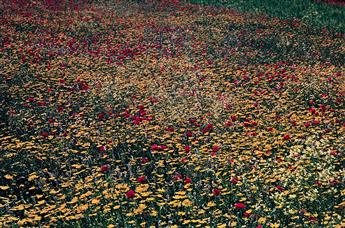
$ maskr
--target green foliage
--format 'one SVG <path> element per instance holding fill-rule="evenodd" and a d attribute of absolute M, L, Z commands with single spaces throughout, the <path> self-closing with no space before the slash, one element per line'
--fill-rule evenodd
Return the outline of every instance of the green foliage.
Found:
<path fill-rule="evenodd" d="M 242 12 L 249 12 L 264 13 L 271 16 L 286 19 L 295 18 L 307 23 L 312 26 L 320 28 L 326 28 L 340 32 L 345 32 L 345 26 L 344 21 L 345 15 L 345 11 L 343 7 L 339 6 L 322 3 L 317 3 L 310 0 L 191 0 L 192 3 L 200 3 L 206 5 L 210 5 L 223 6 L 236 9 Z"/>

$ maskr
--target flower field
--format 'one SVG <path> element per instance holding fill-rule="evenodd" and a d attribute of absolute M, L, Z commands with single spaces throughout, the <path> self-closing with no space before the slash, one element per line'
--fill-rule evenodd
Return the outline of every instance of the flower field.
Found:
<path fill-rule="evenodd" d="M 342 227 L 345 223 L 345 60 L 345 34 L 330 30 L 314 28 L 296 19 L 283 20 L 259 14 L 241 13 L 231 9 L 170 1 L 113 1 L 98 3 L 80 3 L 58 4 L 59 1 L 18 1 L 1 2 L 0 70 L 0 227 L 252 227 Z"/>

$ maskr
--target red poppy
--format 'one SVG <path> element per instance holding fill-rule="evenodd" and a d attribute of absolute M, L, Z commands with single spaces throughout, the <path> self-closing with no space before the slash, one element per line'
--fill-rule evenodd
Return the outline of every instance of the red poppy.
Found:
<path fill-rule="evenodd" d="M 310 216 L 309 219 L 309 221 L 315 222 L 317 220 L 316 217 L 312 216 Z"/>
<path fill-rule="evenodd" d="M 186 153 L 190 152 L 191 147 L 189 146 L 185 146 L 185 152 L 188 152 Z"/>
<path fill-rule="evenodd" d="M 284 188 L 278 185 L 277 184 L 276 189 L 278 189 L 280 191 L 284 191 Z"/>
<path fill-rule="evenodd" d="M 236 203 L 234 204 L 235 208 L 239 209 L 243 209 L 246 208 L 246 205 L 242 203 Z"/>
<path fill-rule="evenodd" d="M 104 113 L 100 113 L 97 115 L 98 119 L 102 119 L 106 116 L 105 115 Z"/>
<path fill-rule="evenodd" d="M 101 146 L 98 148 L 100 152 L 102 152 L 106 151 L 106 146 Z"/>
<path fill-rule="evenodd" d="M 142 157 L 141 159 L 141 163 L 144 164 L 150 161 L 149 160 L 147 157 Z"/>
<path fill-rule="evenodd" d="M 134 198 L 135 196 L 135 191 L 134 190 L 130 190 L 126 193 L 126 197 L 129 198 Z"/>
<path fill-rule="evenodd" d="M 311 125 L 310 122 L 308 122 L 304 124 L 305 127 L 309 127 Z"/>
<path fill-rule="evenodd" d="M 317 125 L 321 122 L 320 121 L 315 119 L 314 121 L 313 119 L 313 125 Z"/>
<path fill-rule="evenodd" d="M 154 151 L 160 150 L 160 146 L 156 145 L 158 144 L 154 144 L 151 146 L 151 150 Z"/>
<path fill-rule="evenodd" d="M 314 107 L 310 107 L 312 108 L 309 108 L 309 113 L 310 111 L 313 115 L 316 114 L 316 109 Z"/>
<path fill-rule="evenodd" d="M 185 184 L 191 183 L 193 181 L 191 179 L 187 177 L 184 181 Z"/>
<path fill-rule="evenodd" d="M 333 156 L 337 156 L 338 154 L 337 150 L 333 150 L 329 153 Z"/>
<path fill-rule="evenodd" d="M 168 127 L 166 130 L 170 132 L 173 132 L 174 130 L 174 128 L 172 127 Z"/>
<path fill-rule="evenodd" d="M 44 131 L 39 134 L 43 137 L 48 137 L 49 133 L 45 131 Z"/>
<path fill-rule="evenodd" d="M 34 98 L 30 97 L 26 100 L 29 102 L 34 102 L 36 100 Z"/>
<path fill-rule="evenodd" d="M 146 181 L 146 177 L 145 176 L 141 176 L 137 178 L 137 181 L 140 183 L 145 183 Z"/>
<path fill-rule="evenodd" d="M 187 131 L 186 134 L 187 137 L 192 137 L 192 135 L 193 135 L 191 131 Z"/>
<path fill-rule="evenodd" d="M 212 193 L 213 193 L 214 196 L 219 196 L 221 193 L 222 192 L 218 189 L 213 189 Z"/>
<path fill-rule="evenodd" d="M 284 140 L 288 140 L 291 139 L 290 135 L 284 135 L 283 138 Z"/>
<path fill-rule="evenodd" d="M 225 126 L 228 127 L 232 126 L 234 124 L 230 121 L 226 121 L 228 122 L 225 122 Z"/>
<path fill-rule="evenodd" d="M 100 172 L 104 172 L 103 173 L 108 171 L 110 169 L 110 165 L 108 164 L 104 164 L 106 165 L 102 165 L 100 168 Z"/>
<path fill-rule="evenodd" d="M 222 148 L 219 146 L 213 146 L 212 151 L 213 152 L 217 152 Z"/>
<path fill-rule="evenodd" d="M 244 217 L 248 217 L 252 214 L 249 212 L 245 211 L 243 214 Z"/>
<path fill-rule="evenodd" d="M 135 116 L 132 120 L 133 124 L 138 125 L 142 122 L 143 119 L 141 117 Z"/>
<path fill-rule="evenodd" d="M 233 115 L 230 117 L 233 122 L 237 120 L 237 116 Z"/>
<path fill-rule="evenodd" d="M 231 183 L 233 184 L 237 184 L 239 180 L 239 179 L 235 177 L 231 179 Z"/>
<path fill-rule="evenodd" d="M 205 133 L 209 132 L 213 130 L 213 125 L 211 124 L 207 124 L 202 130 L 203 133 Z"/>
<path fill-rule="evenodd" d="M 183 157 L 185 158 L 181 158 L 180 162 L 184 163 L 188 161 L 187 158 Z"/>

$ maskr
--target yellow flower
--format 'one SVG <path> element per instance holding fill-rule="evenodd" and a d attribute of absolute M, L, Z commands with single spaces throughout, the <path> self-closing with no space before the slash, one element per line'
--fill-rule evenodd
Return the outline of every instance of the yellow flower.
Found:
<path fill-rule="evenodd" d="M 186 207 L 188 207 L 192 205 L 192 203 L 189 199 L 185 199 L 184 201 L 183 199 L 182 205 Z"/>
<path fill-rule="evenodd" d="M 270 224 L 270 227 L 273 228 L 279 228 L 280 226 L 280 224 L 278 223 L 277 223 Z"/>
<path fill-rule="evenodd" d="M 4 191 L 10 188 L 9 186 L 0 186 L 0 190 L 4 190 Z"/>
<path fill-rule="evenodd" d="M 38 176 L 34 173 L 32 173 L 28 178 L 29 181 L 31 181 L 38 178 L 40 177 Z"/>
<path fill-rule="evenodd" d="M 158 212 L 154 210 L 152 210 L 150 214 L 151 216 L 156 217 L 158 214 Z"/>
<path fill-rule="evenodd" d="M 213 202 L 209 202 L 207 205 L 207 207 L 213 207 L 217 205 Z"/>
<path fill-rule="evenodd" d="M 88 204 L 83 204 L 85 205 L 81 205 L 77 207 L 77 213 L 81 213 L 87 210 L 89 206 Z"/>
<path fill-rule="evenodd" d="M 258 220 L 258 221 L 260 224 L 264 224 L 266 222 L 266 218 L 262 217 L 261 216 Z"/>
<path fill-rule="evenodd" d="M 190 222 L 190 220 L 184 220 L 183 223 L 183 225 L 189 224 Z"/>
<path fill-rule="evenodd" d="M 13 176 L 12 176 L 8 174 L 4 176 L 5 178 L 9 180 L 13 180 Z"/>
<path fill-rule="evenodd" d="M 144 204 L 139 204 L 139 206 L 133 211 L 135 215 L 136 214 L 140 214 L 148 207 Z"/>
<path fill-rule="evenodd" d="M 80 164 L 75 164 L 71 165 L 72 168 L 79 169 L 82 167 Z"/>
<path fill-rule="evenodd" d="M 98 199 L 93 199 L 92 198 L 91 203 L 95 205 L 99 204 L 100 200 Z"/>

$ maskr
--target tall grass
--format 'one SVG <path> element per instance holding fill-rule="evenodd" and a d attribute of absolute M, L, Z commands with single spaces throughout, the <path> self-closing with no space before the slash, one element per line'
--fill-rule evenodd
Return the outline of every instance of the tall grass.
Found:
<path fill-rule="evenodd" d="M 223 6 L 233 8 L 242 12 L 249 12 L 264 13 L 271 16 L 278 17 L 282 19 L 288 19 L 293 18 L 302 20 L 312 26 L 319 28 L 326 28 L 337 32 L 344 33 L 345 31 L 345 25 L 344 21 L 345 15 L 345 11 L 344 7 L 325 3 L 318 3 L 311 0 L 190 0 L 191 3 L 197 3 L 207 5 Z"/>

